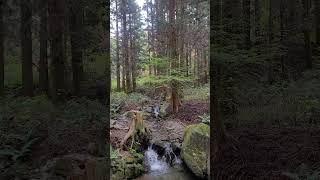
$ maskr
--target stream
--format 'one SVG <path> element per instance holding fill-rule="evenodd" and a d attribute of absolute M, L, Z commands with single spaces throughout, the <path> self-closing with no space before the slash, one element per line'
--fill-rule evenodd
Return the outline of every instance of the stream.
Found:
<path fill-rule="evenodd" d="M 150 145 L 145 153 L 145 159 L 144 162 L 146 170 L 147 168 L 147 173 L 140 177 L 135 180 L 193 180 L 197 179 L 185 166 L 183 162 L 179 156 L 174 153 L 169 143 L 165 145 L 165 147 L 164 154 L 161 156 L 157 153 L 152 144 Z"/>

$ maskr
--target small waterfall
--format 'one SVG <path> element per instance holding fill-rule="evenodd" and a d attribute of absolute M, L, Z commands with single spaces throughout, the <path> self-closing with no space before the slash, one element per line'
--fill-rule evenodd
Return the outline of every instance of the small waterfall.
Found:
<path fill-rule="evenodd" d="M 196 179 L 193 175 L 188 172 L 183 165 L 183 162 L 178 155 L 175 154 L 171 144 L 167 142 L 161 150 L 164 150 L 162 151 L 160 156 L 155 149 L 154 149 L 152 144 L 150 145 L 145 153 L 145 166 L 148 172 L 142 176 L 136 179 L 137 180 L 164 180 L 162 179 L 171 180 L 192 180 Z"/>
<path fill-rule="evenodd" d="M 183 163 L 181 162 L 183 161 L 179 158 L 177 156 L 174 152 L 170 143 L 166 143 L 164 147 L 165 147 L 165 153 L 163 157 L 167 163 L 168 163 L 172 166 L 179 164 Z"/>
<path fill-rule="evenodd" d="M 154 174 L 160 174 L 168 172 L 168 171 L 172 166 L 182 164 L 182 160 L 175 154 L 170 143 L 166 143 L 164 147 L 164 154 L 161 158 L 159 155 L 152 147 L 153 147 L 152 144 L 150 145 L 145 153 L 145 164 L 147 167 L 149 171 L 149 173 Z"/>
<path fill-rule="evenodd" d="M 145 153 L 145 164 L 148 166 L 150 173 L 160 173 L 164 172 L 169 169 L 170 166 L 161 158 L 159 156 L 156 151 L 152 149 L 152 144 L 151 147 L 150 145 Z"/>

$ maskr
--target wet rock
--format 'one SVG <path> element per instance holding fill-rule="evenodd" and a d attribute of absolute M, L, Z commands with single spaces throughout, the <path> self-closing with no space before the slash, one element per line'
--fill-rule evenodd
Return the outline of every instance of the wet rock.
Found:
<path fill-rule="evenodd" d="M 200 178 L 204 178 L 208 177 L 208 166 L 209 164 L 207 162 L 209 158 L 210 140 L 210 128 L 208 125 L 201 123 L 202 124 L 191 125 L 185 128 L 184 139 L 182 145 L 181 155 L 184 161 L 189 168 L 196 176 Z"/>

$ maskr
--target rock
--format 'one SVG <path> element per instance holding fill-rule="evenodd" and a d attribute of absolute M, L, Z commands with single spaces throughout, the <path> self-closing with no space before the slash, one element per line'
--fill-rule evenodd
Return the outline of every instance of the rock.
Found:
<path fill-rule="evenodd" d="M 184 161 L 189 168 L 197 177 L 202 178 L 207 178 L 208 176 L 208 165 L 210 145 L 210 127 L 205 124 L 202 123 L 194 125 L 190 125 L 185 129 L 184 138 L 182 145 L 181 155 Z"/>
<path fill-rule="evenodd" d="M 165 117 L 169 114 L 172 113 L 172 107 L 170 103 L 166 102 L 165 102 L 161 104 L 160 107 L 160 115 L 161 117 Z"/>

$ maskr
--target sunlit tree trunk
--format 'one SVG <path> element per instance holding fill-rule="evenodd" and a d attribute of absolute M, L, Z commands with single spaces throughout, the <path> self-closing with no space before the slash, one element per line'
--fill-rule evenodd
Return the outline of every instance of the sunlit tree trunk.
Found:
<path fill-rule="evenodd" d="M 176 71 L 178 67 L 177 58 L 177 49 L 176 47 L 177 43 L 176 25 L 175 17 L 176 11 L 176 1 L 174 0 L 169 0 L 169 23 L 170 27 L 169 36 L 169 47 L 170 55 L 169 55 L 171 63 L 171 70 Z"/>
<path fill-rule="evenodd" d="M 118 0 L 115 0 L 116 6 L 116 71 L 117 87 L 117 91 L 120 91 L 121 87 L 120 86 L 121 81 L 120 83 L 120 54 L 119 50 L 120 52 L 119 39 L 119 30 L 118 9 Z"/>

